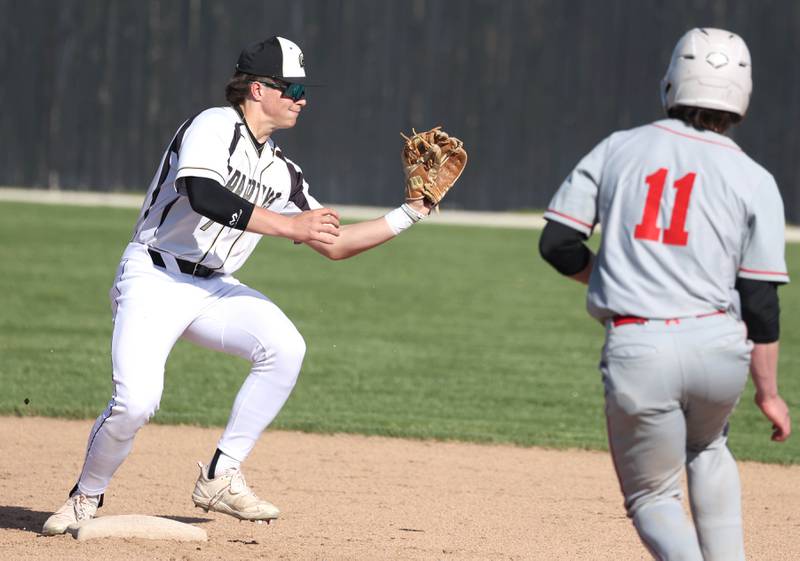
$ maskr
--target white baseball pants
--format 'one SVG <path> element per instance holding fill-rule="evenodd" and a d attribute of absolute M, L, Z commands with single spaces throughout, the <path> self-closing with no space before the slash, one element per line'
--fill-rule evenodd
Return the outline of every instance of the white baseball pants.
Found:
<path fill-rule="evenodd" d="M 157 411 L 164 386 L 164 371 L 167 358 L 176 341 L 182 337 L 202 346 L 246 359 L 251 363 L 251 370 L 238 393 L 226 428 L 218 444 L 220 451 L 242 462 L 251 451 L 260 435 L 280 411 L 295 385 L 305 353 L 305 343 L 296 328 L 277 306 L 266 297 L 230 276 L 220 275 L 203 278 L 168 271 L 153 264 L 145 246 L 131 242 L 124 253 L 110 293 L 114 323 L 112 345 L 113 395 L 106 409 L 97 419 L 90 433 L 84 465 L 78 483 L 80 493 L 91 495 L 103 494 L 115 472 L 130 452 L 135 434 Z"/>
<path fill-rule="evenodd" d="M 642 541 L 658 561 L 744 561 L 739 474 L 735 461 L 727 447 L 727 421 L 746 385 L 752 345 L 747 339 L 745 324 L 728 315 L 613 326 L 609 325 L 601 364 L 606 396 L 606 415 L 610 448 L 625 500 L 625 506 Z M 681 501 L 680 477 L 685 466 L 687 471 L 689 499 L 694 521 L 694 528 L 685 515 Z"/>

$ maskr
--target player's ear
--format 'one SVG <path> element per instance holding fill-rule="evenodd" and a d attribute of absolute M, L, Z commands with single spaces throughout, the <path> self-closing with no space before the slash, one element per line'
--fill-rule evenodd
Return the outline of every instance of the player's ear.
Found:
<path fill-rule="evenodd" d="M 268 87 L 262 83 L 254 80 L 249 85 L 249 91 L 250 97 L 256 101 L 260 101 L 266 94 Z"/>
<path fill-rule="evenodd" d="M 249 85 L 249 92 L 251 97 L 256 101 L 260 100 L 263 95 L 263 91 L 264 87 L 261 83 L 256 81 L 252 81 Z"/>

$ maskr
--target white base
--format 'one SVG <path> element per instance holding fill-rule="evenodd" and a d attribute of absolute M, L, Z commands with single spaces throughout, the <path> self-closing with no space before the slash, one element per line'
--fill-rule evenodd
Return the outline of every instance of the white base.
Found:
<path fill-rule="evenodd" d="M 191 541 L 208 541 L 206 530 L 188 524 L 161 517 L 142 515 L 114 515 L 99 517 L 74 524 L 68 527 L 67 532 L 80 541 L 110 537 L 133 538 L 156 540 Z"/>

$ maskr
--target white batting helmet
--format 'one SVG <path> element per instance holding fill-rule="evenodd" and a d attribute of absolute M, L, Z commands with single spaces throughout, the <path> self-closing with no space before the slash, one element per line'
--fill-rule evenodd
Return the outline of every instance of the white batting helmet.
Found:
<path fill-rule="evenodd" d="M 676 45 L 667 72 L 661 83 L 661 98 L 665 110 L 681 105 L 728 111 L 744 117 L 748 107 L 752 91 L 751 60 L 748 48 L 743 39 L 734 33 L 725 30 L 709 28 L 695 28 L 683 35 Z"/>

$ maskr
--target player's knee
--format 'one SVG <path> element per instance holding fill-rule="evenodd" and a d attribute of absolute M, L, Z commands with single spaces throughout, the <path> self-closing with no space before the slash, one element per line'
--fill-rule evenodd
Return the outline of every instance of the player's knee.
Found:
<path fill-rule="evenodd" d="M 628 515 L 636 524 L 636 520 L 641 518 L 647 519 L 651 516 L 653 512 L 659 512 L 673 509 L 676 503 L 681 504 L 681 491 L 675 482 L 661 482 L 657 488 L 643 489 L 625 495 L 625 507 Z"/>
<path fill-rule="evenodd" d="M 299 369 L 305 356 L 306 346 L 304 339 L 297 330 L 294 330 L 283 334 L 280 339 L 260 342 L 258 346 L 254 351 L 252 359 L 252 363 L 268 365 L 273 364 L 278 364 L 283 368 L 295 366 Z"/>
<path fill-rule="evenodd" d="M 142 399 L 130 400 L 123 402 L 118 402 L 112 409 L 112 413 L 107 422 L 107 429 L 112 436 L 118 440 L 123 441 L 132 438 L 140 428 L 146 424 L 153 416 L 159 407 L 160 397 L 161 394 Z"/>
<path fill-rule="evenodd" d="M 284 341 L 281 351 L 285 358 L 293 363 L 296 363 L 298 366 L 302 364 L 306 351 L 306 344 L 299 332 L 296 331 Z"/>
<path fill-rule="evenodd" d="M 306 343 L 298 331 L 294 330 L 292 332 L 284 334 L 279 341 L 270 341 L 268 346 L 263 344 L 253 353 L 253 374 L 268 376 L 277 376 L 281 381 L 280 383 L 290 389 L 294 387 L 298 377 L 306 351 Z"/>
<path fill-rule="evenodd" d="M 285 349 L 284 353 L 292 366 L 290 370 L 294 373 L 291 379 L 292 388 L 296 383 L 305 354 L 306 350 L 306 343 L 300 334 L 296 332 L 296 334 L 292 339 Z"/>

